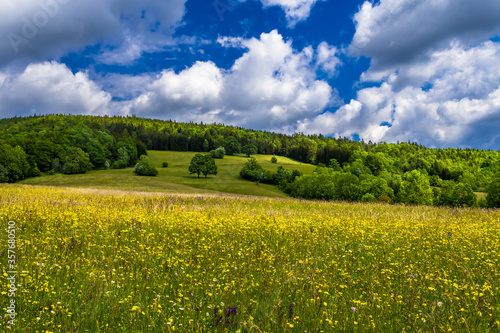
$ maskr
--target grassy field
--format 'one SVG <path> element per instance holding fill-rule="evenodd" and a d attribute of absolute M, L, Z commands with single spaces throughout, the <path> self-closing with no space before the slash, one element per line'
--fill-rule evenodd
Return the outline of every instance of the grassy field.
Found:
<path fill-rule="evenodd" d="M 16 221 L 17 319 L 14 332 L 500 332 L 500 211 L 314 202 L 286 199 L 189 194 L 179 195 L 73 189 L 39 188 L 17 185 L 0 185 L 0 218 L 3 248 L 7 249 L 7 221 Z M 2 249 L 0 265 L 3 274 L 8 276 L 7 253 Z M 2 286 L 3 304 L 9 304 L 7 279 Z M 3 316 L 0 331 L 7 331 L 7 318 Z"/>
<path fill-rule="evenodd" d="M 218 175 L 207 178 L 197 178 L 197 175 L 189 175 L 188 166 L 195 153 L 191 152 L 178 152 L 148 151 L 150 159 L 158 169 L 159 173 L 158 177 L 145 177 L 133 175 L 133 168 L 114 170 L 110 169 L 106 170 L 92 171 L 82 175 L 65 175 L 59 174 L 26 179 L 21 184 L 65 187 L 77 187 L 142 191 L 148 191 L 168 193 L 206 194 L 219 192 L 237 194 L 273 197 L 287 197 L 276 186 L 265 184 L 256 184 L 243 179 L 239 176 L 239 172 L 248 159 L 244 155 L 236 156 L 227 156 L 223 159 L 217 159 Z M 294 161 L 285 157 L 278 157 L 278 164 L 270 163 L 271 155 L 254 155 L 265 169 L 276 171 L 277 166 L 282 166 L 290 170 L 301 169 L 306 175 L 314 172 L 315 166 Z M 163 161 L 169 161 L 169 168 L 161 168 Z"/>

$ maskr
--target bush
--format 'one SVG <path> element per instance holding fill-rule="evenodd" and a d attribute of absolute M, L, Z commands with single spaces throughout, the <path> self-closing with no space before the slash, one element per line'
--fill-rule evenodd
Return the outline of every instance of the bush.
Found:
<path fill-rule="evenodd" d="M 169 164 L 168 162 L 164 161 L 162 164 L 163 169 L 164 168 L 167 168 Z"/>
<path fill-rule="evenodd" d="M 111 169 L 123 169 L 127 167 L 127 163 L 121 159 L 120 159 L 116 161 L 111 165 Z"/>
<path fill-rule="evenodd" d="M 277 163 L 277 159 L 276 156 L 273 156 L 271 159 L 271 163 Z"/>
<path fill-rule="evenodd" d="M 211 151 L 210 150 L 210 155 L 212 158 L 219 159 L 223 159 L 226 153 L 226 151 L 224 147 L 221 146 L 216 149 Z"/>
<path fill-rule="evenodd" d="M 376 200 L 375 196 L 374 195 L 370 193 L 368 193 L 364 194 L 361 198 L 361 202 L 367 203 L 370 202 L 375 202 Z"/>
<path fill-rule="evenodd" d="M 147 176 L 156 176 L 158 173 L 157 169 L 153 166 L 148 157 L 144 155 L 141 155 L 139 162 L 135 165 L 134 173 L 138 175 Z"/>
<path fill-rule="evenodd" d="M 377 199 L 378 202 L 387 203 L 391 203 L 392 201 L 391 197 L 385 192 L 383 192 Z"/>

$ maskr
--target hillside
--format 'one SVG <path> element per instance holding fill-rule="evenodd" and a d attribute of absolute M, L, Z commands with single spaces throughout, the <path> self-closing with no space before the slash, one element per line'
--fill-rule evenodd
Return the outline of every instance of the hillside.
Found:
<path fill-rule="evenodd" d="M 21 184 L 66 187 L 94 188 L 107 189 L 172 193 L 226 193 L 250 195 L 273 197 L 285 197 L 286 195 L 275 186 L 267 184 L 258 184 L 242 179 L 239 175 L 240 170 L 248 159 L 244 155 L 234 156 L 227 156 L 223 159 L 217 159 L 218 172 L 217 176 L 211 176 L 207 178 L 199 178 L 195 175 L 190 175 L 188 171 L 189 162 L 195 153 L 191 152 L 173 152 L 149 151 L 148 156 L 159 172 L 158 177 L 141 177 L 133 174 L 133 168 L 100 170 L 90 171 L 84 174 L 70 175 L 56 174 L 27 179 L 20 182 Z M 265 169 L 274 171 L 278 165 L 291 170 L 300 170 L 305 174 L 310 174 L 314 171 L 315 166 L 294 161 L 285 157 L 279 157 L 277 164 L 270 163 L 271 155 L 258 155 L 254 156 Z M 163 161 L 169 161 L 168 169 L 161 167 Z"/>
<path fill-rule="evenodd" d="M 33 179 L 33 177 L 57 174 L 50 182 L 62 184 L 69 180 L 59 174 L 74 175 L 93 171 L 88 177 L 97 177 L 93 182 L 84 176 L 72 176 L 75 184 L 98 183 L 114 188 L 117 182 L 126 188 L 157 188 L 167 191 L 193 191 L 192 186 L 204 190 L 244 193 L 249 184 L 227 182 L 224 177 L 235 177 L 241 165 L 230 167 L 231 158 L 222 163 L 221 167 L 231 172 L 203 184 L 191 182 L 178 174 L 166 182 L 177 185 L 159 185 L 158 181 L 144 179 L 136 182 L 136 178 L 108 179 L 108 172 L 116 176 L 130 172 L 127 168 L 134 167 L 141 156 L 151 151 L 188 152 L 208 153 L 222 147 L 228 156 L 235 156 L 248 149 L 262 155 L 274 155 L 318 166 L 313 174 L 290 174 L 293 168 L 274 170 L 259 167 L 246 173 L 248 179 L 276 185 L 284 192 L 295 197 L 313 199 L 436 205 L 441 206 L 500 207 L 500 153 L 496 151 L 484 151 L 472 149 L 433 149 L 411 142 L 394 144 L 351 141 L 346 138 L 327 138 L 321 135 L 285 134 L 252 130 L 218 124 L 181 123 L 132 117 L 111 117 L 51 115 L 22 118 L 0 119 L 0 182 L 18 182 L 29 178 L 28 183 L 45 183 L 44 179 Z M 254 192 L 260 195 L 281 193 L 271 186 L 263 186 Z M 476 196 L 480 192 L 488 192 L 486 198 Z M 181 159 L 177 165 L 187 165 L 188 161 Z"/>

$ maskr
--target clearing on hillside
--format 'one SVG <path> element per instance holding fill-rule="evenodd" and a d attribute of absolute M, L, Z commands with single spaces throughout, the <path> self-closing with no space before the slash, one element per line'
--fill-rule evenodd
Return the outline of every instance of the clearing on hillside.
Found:
<path fill-rule="evenodd" d="M 171 193 L 226 193 L 272 197 L 284 197 L 288 196 L 275 186 L 266 184 L 257 184 L 241 178 L 239 172 L 248 159 L 245 155 L 226 156 L 222 159 L 216 159 L 218 170 L 217 176 L 210 176 L 206 179 L 199 178 L 195 175 L 190 175 L 188 169 L 189 164 L 195 152 L 148 151 L 148 155 L 154 166 L 158 169 L 159 173 L 157 177 L 146 177 L 133 174 L 133 168 L 89 171 L 85 174 L 73 175 L 58 174 L 27 179 L 18 183 L 24 184 L 65 187 L 92 188 Z M 276 164 L 271 163 L 272 155 L 253 155 L 265 169 L 275 171 L 278 166 L 282 166 L 287 169 L 293 170 L 298 169 L 302 170 L 304 174 L 311 174 L 316 167 L 312 165 L 298 162 L 285 157 L 279 157 Z M 166 169 L 161 166 L 164 160 L 170 163 Z"/>

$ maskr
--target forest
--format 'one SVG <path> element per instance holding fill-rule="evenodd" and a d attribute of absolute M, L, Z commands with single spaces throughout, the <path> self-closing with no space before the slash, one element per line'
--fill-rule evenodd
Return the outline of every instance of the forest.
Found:
<path fill-rule="evenodd" d="M 443 206 L 500 207 L 500 153 L 496 151 L 451 148 L 445 149 L 428 148 L 413 142 L 376 143 L 296 133 L 292 135 L 247 129 L 222 124 L 186 123 L 130 117 L 56 115 L 18 117 L 0 120 L 0 182 L 14 182 L 44 174 L 62 173 L 67 174 L 83 173 L 95 169 L 135 167 L 141 156 L 147 155 L 147 150 L 173 151 L 212 152 L 222 146 L 228 155 L 246 152 L 288 157 L 304 163 L 314 163 L 318 169 L 311 175 L 303 175 L 299 172 L 291 172 L 278 167 L 275 173 L 262 170 L 258 164 L 248 162 L 241 174 L 243 178 L 278 185 L 284 192 L 296 197 L 312 199 L 419 204 Z M 485 197 L 476 193 L 488 193 Z"/>

